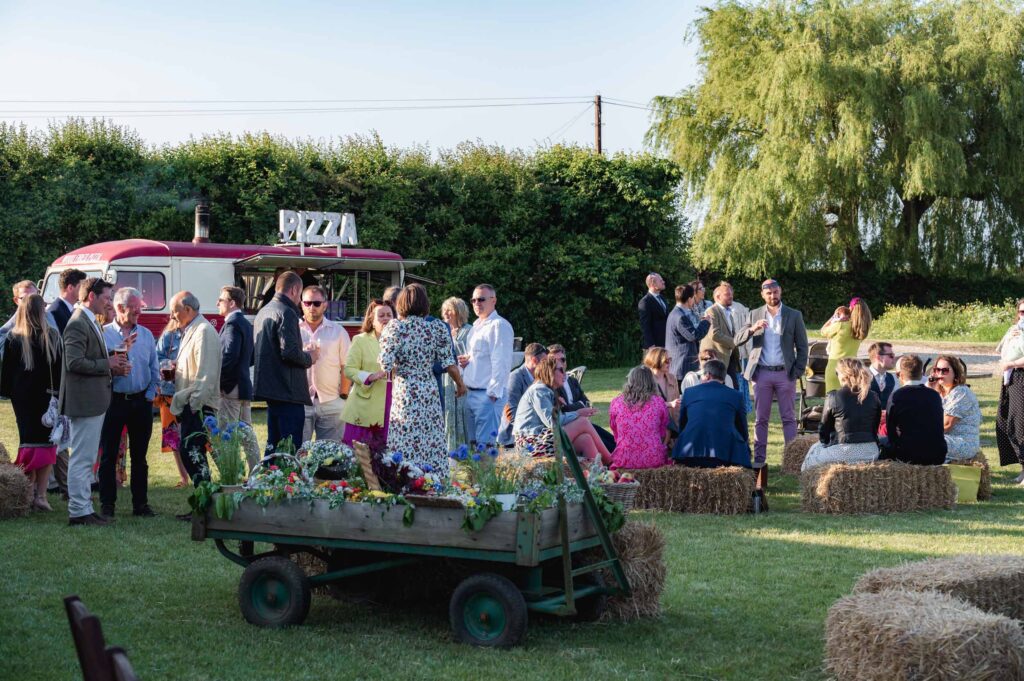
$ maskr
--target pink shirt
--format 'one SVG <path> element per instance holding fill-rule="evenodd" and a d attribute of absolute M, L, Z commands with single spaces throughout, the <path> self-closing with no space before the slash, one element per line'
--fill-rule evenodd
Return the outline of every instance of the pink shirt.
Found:
<path fill-rule="evenodd" d="M 621 395 L 612 400 L 609 410 L 610 427 L 615 437 L 616 446 L 612 454 L 614 468 L 651 468 L 663 466 L 668 462 L 666 448 L 663 442 L 669 421 L 669 416 L 666 404 L 660 396 L 654 395 L 643 405 L 636 407 L 627 406 Z"/>
<path fill-rule="evenodd" d="M 344 366 L 350 344 L 349 334 L 342 325 L 325 318 L 314 332 L 304 318 L 300 322 L 300 329 L 304 346 L 319 341 L 319 358 L 307 371 L 307 381 L 309 385 L 310 396 L 321 403 L 332 402 L 340 397 L 342 371 Z"/>

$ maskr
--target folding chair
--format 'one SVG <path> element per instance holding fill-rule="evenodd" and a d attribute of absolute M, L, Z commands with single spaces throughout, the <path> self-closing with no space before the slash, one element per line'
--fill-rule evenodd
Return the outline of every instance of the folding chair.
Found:
<path fill-rule="evenodd" d="M 583 379 L 587 369 L 586 365 L 578 366 L 567 372 L 567 377 L 571 376 L 576 379 L 576 381 L 582 385 Z"/>
<path fill-rule="evenodd" d="M 109 664 L 113 671 L 112 679 L 115 681 L 139 681 L 138 677 L 135 673 L 124 649 L 118 646 L 109 646 L 106 650 L 106 654 Z"/>
<path fill-rule="evenodd" d="M 84 681 L 111 681 L 113 677 L 109 661 L 105 653 L 105 641 L 99 619 L 91 613 L 77 596 L 69 596 L 64 599 L 65 606 Z"/>

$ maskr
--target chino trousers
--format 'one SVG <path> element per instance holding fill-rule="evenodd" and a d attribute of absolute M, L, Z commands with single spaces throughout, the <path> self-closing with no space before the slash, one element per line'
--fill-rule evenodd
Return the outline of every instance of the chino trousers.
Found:
<path fill-rule="evenodd" d="M 76 518 L 90 515 L 94 513 L 91 497 L 91 486 L 93 479 L 93 467 L 98 454 L 104 417 L 102 414 L 97 416 L 83 417 L 71 417 L 70 451 L 67 475 L 69 500 L 68 505 L 69 518 Z"/>
<path fill-rule="evenodd" d="M 780 418 L 782 422 L 784 441 L 787 443 L 796 437 L 797 423 L 795 413 L 796 381 L 789 378 L 786 371 L 768 371 L 758 368 L 754 374 L 755 388 L 754 392 L 755 404 L 755 437 L 754 468 L 764 467 L 766 459 L 766 452 L 769 422 L 773 397 L 778 401 Z"/>
<path fill-rule="evenodd" d="M 153 426 L 152 402 L 145 399 L 144 393 L 139 393 L 135 396 L 114 392 L 102 426 L 102 452 L 99 471 L 99 487 L 101 506 L 114 506 L 117 498 L 116 467 L 122 432 L 127 427 L 129 451 L 131 465 L 130 484 L 133 508 L 139 510 L 148 504 L 148 474 L 147 453 Z"/>
<path fill-rule="evenodd" d="M 341 419 L 341 415 L 345 405 L 345 399 L 339 397 L 328 402 L 322 402 L 315 400 L 313 406 L 304 406 L 303 442 L 312 440 L 315 433 L 317 439 L 341 441 L 344 425 Z"/>

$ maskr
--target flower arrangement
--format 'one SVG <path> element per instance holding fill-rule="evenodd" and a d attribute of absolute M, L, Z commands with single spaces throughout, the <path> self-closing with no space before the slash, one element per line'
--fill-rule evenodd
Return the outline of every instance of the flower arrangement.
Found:
<path fill-rule="evenodd" d="M 486 448 L 482 445 L 478 445 L 475 452 L 470 453 L 468 446 L 464 444 L 448 455 L 459 464 L 454 476 L 472 481 L 485 495 L 514 494 L 519 493 L 518 474 L 518 469 L 512 466 L 501 467 L 496 465 L 498 453 L 496 448 Z"/>
<path fill-rule="evenodd" d="M 332 440 L 318 440 L 304 442 L 297 453 L 301 460 L 303 467 L 309 476 L 338 480 L 347 478 L 353 471 L 355 460 L 354 451 L 348 445 Z M 318 476 L 318 472 L 327 473 Z"/>
<path fill-rule="evenodd" d="M 243 439 L 252 433 L 252 427 L 243 422 L 239 422 L 227 424 L 223 429 L 219 429 L 216 417 L 209 415 L 202 421 L 207 440 L 209 452 L 218 474 L 218 480 L 221 485 L 237 485 L 245 478 L 245 459 L 242 452 Z M 204 458 L 200 452 L 193 452 L 192 457 L 199 462 Z"/>

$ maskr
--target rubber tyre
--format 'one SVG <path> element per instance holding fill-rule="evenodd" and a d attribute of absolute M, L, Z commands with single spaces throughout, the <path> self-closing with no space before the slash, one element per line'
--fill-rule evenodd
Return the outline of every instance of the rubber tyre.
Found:
<path fill-rule="evenodd" d="M 604 593 L 594 594 L 575 601 L 576 613 L 574 620 L 580 622 L 593 622 L 598 621 L 605 611 L 607 607 L 608 595 Z M 576 581 L 578 586 L 595 586 L 604 587 L 606 583 L 603 575 L 599 572 L 591 572 L 580 576 Z"/>
<path fill-rule="evenodd" d="M 459 584 L 451 598 L 449 606 L 449 619 L 455 639 L 466 644 L 483 647 L 507 648 L 521 644 L 525 638 L 528 622 L 528 613 L 525 599 L 515 584 L 505 577 L 491 573 L 481 573 L 466 578 Z"/>
<path fill-rule="evenodd" d="M 286 557 L 274 556 L 260 559 L 247 566 L 240 580 L 238 593 L 240 609 L 245 620 L 251 624 L 269 628 L 278 628 L 301 624 L 308 614 L 311 600 L 311 589 L 307 578 L 301 567 Z"/>

